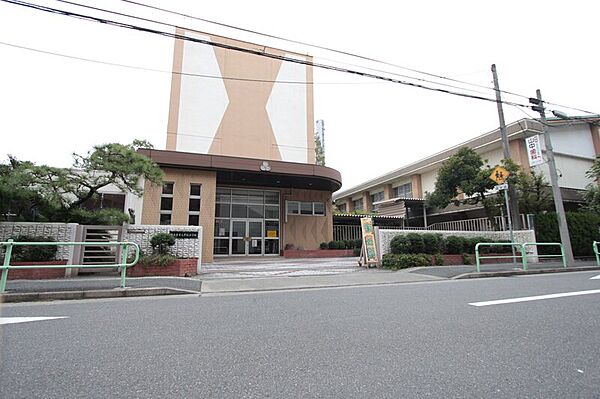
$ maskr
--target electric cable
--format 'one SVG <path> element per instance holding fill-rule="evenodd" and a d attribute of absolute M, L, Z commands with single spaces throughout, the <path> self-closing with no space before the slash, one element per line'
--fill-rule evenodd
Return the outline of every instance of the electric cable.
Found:
<path fill-rule="evenodd" d="M 250 49 L 213 41 L 195 38 L 175 33 L 161 31 L 159 30 L 92 16 L 25 2 L 18 0 L 0 0 L 0 1 L 50 13 L 62 15 L 109 25 L 143 32 L 156 34 L 171 38 L 189 41 L 221 48 L 269 58 L 323 69 L 395 83 L 436 92 L 448 94 L 461 97 L 481 100 L 496 103 L 496 99 L 480 96 L 467 94 L 439 88 L 432 87 L 383 76 L 330 65 L 303 60 L 269 53 L 265 51 Z M 502 100 L 502 103 L 515 105 L 528 108 L 531 106 Z M 171 27 L 180 28 L 179 26 L 157 22 L 164 25 L 170 25 Z"/>

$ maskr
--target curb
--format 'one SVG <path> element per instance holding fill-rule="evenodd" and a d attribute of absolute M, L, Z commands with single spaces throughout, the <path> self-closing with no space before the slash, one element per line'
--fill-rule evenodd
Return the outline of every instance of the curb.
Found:
<path fill-rule="evenodd" d="M 153 288 L 119 288 L 108 290 L 91 290 L 67 291 L 45 292 L 11 293 L 0 294 L 0 303 L 33 302 L 43 301 L 66 300 L 91 299 L 133 297 L 175 295 L 200 294 L 199 292 L 187 290 L 162 287 L 155 287 Z"/>
<path fill-rule="evenodd" d="M 464 273 L 450 278 L 451 280 L 480 278 L 499 277 L 505 277 L 517 275 L 532 275 L 539 274 L 562 273 L 569 272 L 592 271 L 599 271 L 600 267 L 568 267 L 566 268 L 552 268 L 544 269 L 522 270 L 514 270 L 490 272 L 476 272 Z"/>

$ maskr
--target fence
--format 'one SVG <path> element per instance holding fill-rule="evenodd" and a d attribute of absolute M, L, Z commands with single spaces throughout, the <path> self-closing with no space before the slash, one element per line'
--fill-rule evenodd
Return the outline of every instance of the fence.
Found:
<path fill-rule="evenodd" d="M 528 269 L 528 265 L 526 248 L 533 246 L 537 248 L 539 246 L 556 246 L 560 247 L 561 253 L 560 255 L 537 255 L 536 258 L 561 257 L 564 269 L 567 267 L 563 244 L 559 243 L 539 243 L 535 242 L 515 243 L 477 243 L 475 246 L 476 268 L 477 272 L 480 272 L 480 259 L 494 259 L 517 258 L 521 259 L 523 271 Z M 511 255 L 507 256 L 503 255 L 483 256 L 479 255 L 479 248 L 483 246 L 506 246 L 509 245 L 519 248 L 521 255 Z"/>
<path fill-rule="evenodd" d="M 6 247 L 2 268 L 2 274 L 0 280 L 0 293 L 5 293 L 9 269 L 63 268 L 67 269 L 76 268 L 93 268 L 108 267 L 112 268 L 117 267 L 121 267 L 121 288 L 125 288 L 126 278 L 126 269 L 135 265 L 139 259 L 140 253 L 138 244 L 127 242 L 14 242 L 12 239 L 4 242 L 0 242 L 0 247 Z M 121 262 L 116 264 L 107 264 L 103 265 L 99 264 L 88 265 L 84 264 L 80 265 L 10 265 L 13 249 L 13 247 L 18 246 L 85 246 L 85 245 L 108 246 L 118 247 L 121 260 Z M 130 245 L 134 250 L 134 257 L 133 261 L 128 263 L 127 260 Z"/>
<path fill-rule="evenodd" d="M 508 231 L 508 219 L 504 216 L 495 216 L 493 221 L 486 217 L 453 221 L 441 222 L 432 224 L 427 227 L 428 230 L 442 230 L 465 231 Z M 529 230 L 532 230 L 534 226 L 534 215 L 530 214 L 520 214 L 522 228 Z"/>

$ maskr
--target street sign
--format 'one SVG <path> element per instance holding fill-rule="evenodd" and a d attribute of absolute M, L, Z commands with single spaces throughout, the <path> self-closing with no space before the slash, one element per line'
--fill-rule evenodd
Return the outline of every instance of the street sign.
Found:
<path fill-rule="evenodd" d="M 508 190 L 508 183 L 505 183 L 497 185 L 494 187 L 496 190 Z"/>
<path fill-rule="evenodd" d="M 510 174 L 510 172 L 504 168 L 500 166 L 497 166 L 493 171 L 491 175 L 490 174 L 490 179 L 494 181 L 499 185 L 505 183 Z"/>

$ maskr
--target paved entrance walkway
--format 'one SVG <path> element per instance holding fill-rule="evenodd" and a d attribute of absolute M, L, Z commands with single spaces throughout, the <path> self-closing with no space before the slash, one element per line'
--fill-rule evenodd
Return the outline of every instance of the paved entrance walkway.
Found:
<path fill-rule="evenodd" d="M 365 271 L 367 270 L 358 266 L 358 257 L 331 258 L 313 258 L 291 259 L 279 257 L 266 258 L 264 257 L 256 257 L 254 258 L 218 258 L 212 263 L 202 265 L 202 273 L 195 277 L 203 280 L 212 279 L 230 279 L 249 278 L 272 277 L 295 277 L 304 276 L 335 275 Z"/>

